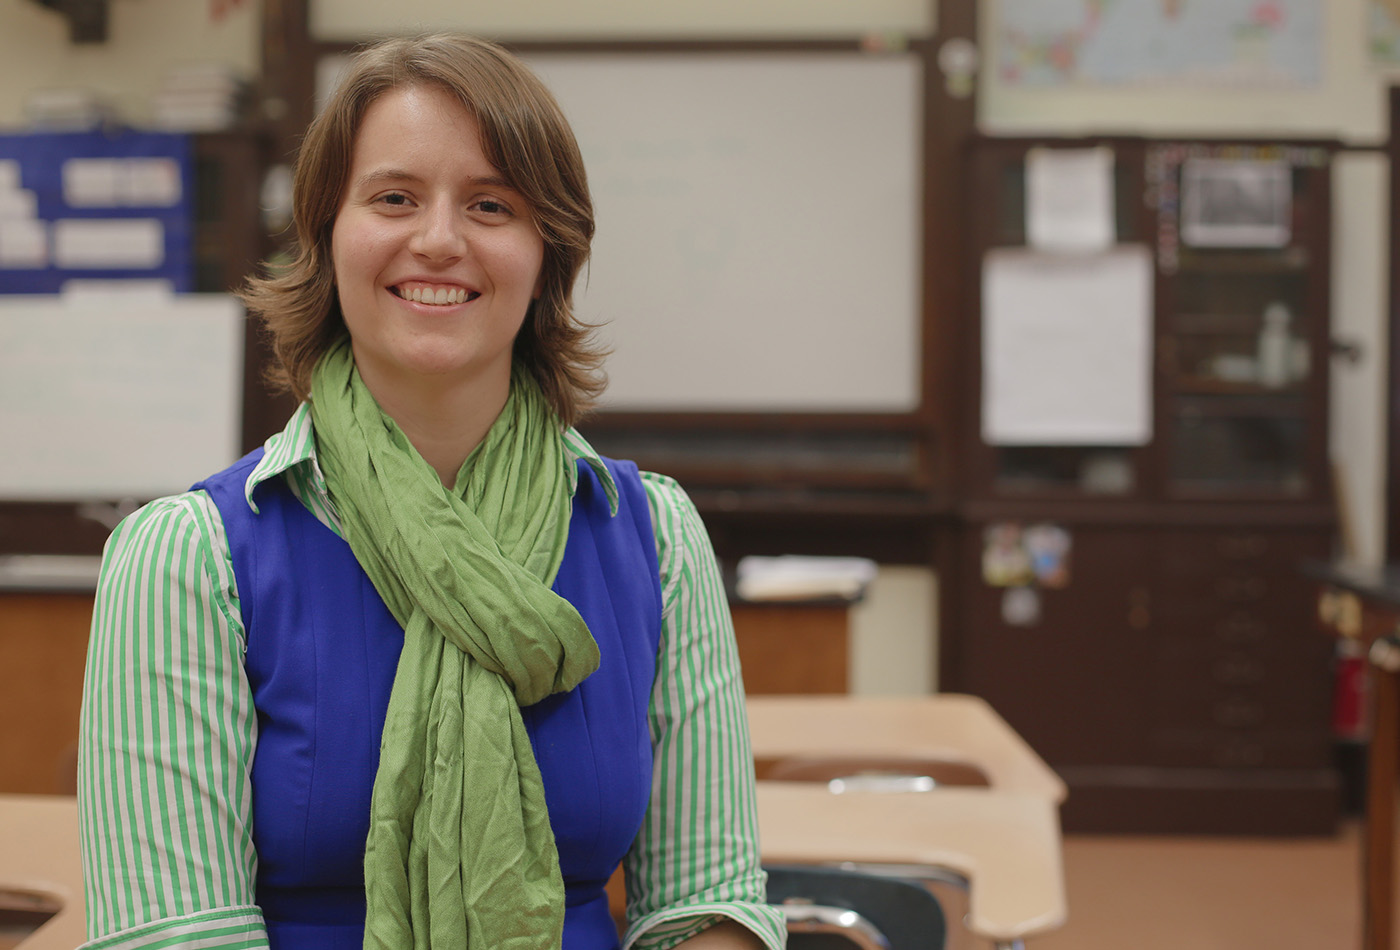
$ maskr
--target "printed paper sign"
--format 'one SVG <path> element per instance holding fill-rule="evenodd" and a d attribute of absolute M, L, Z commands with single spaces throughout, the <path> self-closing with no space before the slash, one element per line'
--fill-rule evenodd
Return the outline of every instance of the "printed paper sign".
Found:
<path fill-rule="evenodd" d="M 99 208 L 134 207 L 171 207 L 179 202 L 182 190 L 179 165 L 173 158 L 109 158 L 71 159 L 63 163 L 62 177 L 64 200 L 70 207 Z"/>
<path fill-rule="evenodd" d="M 0 219 L 0 269 L 39 269 L 47 267 L 49 262 L 48 227 L 44 221 L 19 219 Z"/>
<path fill-rule="evenodd" d="M 69 269 L 153 269 L 160 266 L 164 258 L 164 227 L 160 221 L 152 219 L 62 219 L 54 223 L 54 253 L 56 266 Z"/>

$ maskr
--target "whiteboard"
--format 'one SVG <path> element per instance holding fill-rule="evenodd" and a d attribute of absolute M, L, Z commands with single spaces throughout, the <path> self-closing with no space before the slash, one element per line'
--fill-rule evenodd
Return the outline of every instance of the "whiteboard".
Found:
<path fill-rule="evenodd" d="M 912 411 L 919 405 L 922 68 L 916 56 L 843 53 L 537 54 L 526 57 L 557 96 L 581 143 L 598 223 L 591 264 L 578 283 L 578 313 L 585 322 L 605 325 L 599 336 L 611 349 L 604 407 L 618 410 L 719 411 Z"/>
<path fill-rule="evenodd" d="M 245 314 L 238 300 L 221 294 L 97 300 L 81 297 L 0 297 L 0 443 L 6 447 L 0 466 L 0 499 L 38 501 L 149 499 L 183 490 L 234 461 L 239 455 Z"/>

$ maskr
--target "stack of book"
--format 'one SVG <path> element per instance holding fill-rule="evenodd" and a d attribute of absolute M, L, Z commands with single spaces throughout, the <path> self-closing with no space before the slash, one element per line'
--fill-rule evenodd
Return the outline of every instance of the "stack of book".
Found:
<path fill-rule="evenodd" d="M 856 557 L 825 557 L 785 555 L 776 557 L 746 556 L 737 563 L 736 592 L 745 601 L 819 600 L 832 599 L 856 601 L 861 599 L 878 572 L 874 561 Z"/>
<path fill-rule="evenodd" d="M 246 103 L 248 85 L 229 67 L 218 64 L 192 64 L 173 69 L 166 74 L 160 87 L 152 97 L 152 121 L 155 128 L 173 131 L 214 131 L 229 128 L 237 124 Z"/>
<path fill-rule="evenodd" d="M 110 103 L 92 89 L 76 88 L 48 88 L 34 90 L 25 97 L 24 110 L 30 128 L 37 131 L 85 131 L 95 129 L 116 119 L 116 114 Z"/>

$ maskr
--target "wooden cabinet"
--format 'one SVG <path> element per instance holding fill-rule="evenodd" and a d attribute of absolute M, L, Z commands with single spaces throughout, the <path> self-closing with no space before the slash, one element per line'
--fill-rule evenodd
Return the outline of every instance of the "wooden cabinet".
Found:
<path fill-rule="evenodd" d="M 1323 144 L 987 139 L 977 144 L 970 164 L 977 219 L 968 224 L 979 253 L 1025 245 L 1025 167 L 1032 148 L 1108 148 L 1114 153 L 1115 241 L 1145 247 L 1152 257 L 1149 435 L 1130 444 L 982 441 L 983 342 L 980 324 L 971 324 L 964 358 L 973 379 L 968 387 L 957 555 L 944 588 L 943 629 L 957 641 L 944 649 L 945 687 L 987 698 L 1071 786 L 1063 819 L 1069 830 L 1306 833 L 1329 831 L 1338 817 L 1340 797 L 1331 748 L 1329 647 L 1313 627 L 1312 591 L 1298 579 L 1300 562 L 1330 555 L 1334 528 L 1326 458 L 1330 154 Z M 1243 187 L 1258 172 L 1288 189 L 1278 207 L 1284 223 L 1266 247 L 1245 241 L 1216 247 L 1182 217 L 1191 162 L 1248 164 L 1236 181 Z M 1033 569 L 1010 581 L 982 568 L 990 540 L 1035 525 L 1053 525 L 1068 541 L 1064 576 L 1047 580 Z"/>
<path fill-rule="evenodd" d="M 849 691 L 849 603 L 842 600 L 793 603 L 771 602 L 757 603 L 735 602 L 730 605 L 746 693 L 752 695 L 845 693 Z"/>
<path fill-rule="evenodd" d="M 92 593 L 33 593 L 0 591 L 0 724 L 0 794 L 73 794 L 82 682 L 93 606 Z"/>

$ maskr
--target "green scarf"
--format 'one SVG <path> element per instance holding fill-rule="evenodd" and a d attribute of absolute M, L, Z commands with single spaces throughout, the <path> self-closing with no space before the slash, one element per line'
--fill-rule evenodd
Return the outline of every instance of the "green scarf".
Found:
<path fill-rule="evenodd" d="M 577 610 L 551 590 L 567 538 L 570 500 L 560 424 L 528 372 L 516 368 L 505 407 L 448 492 L 395 423 L 382 412 L 356 372 L 348 340 L 326 353 L 314 371 L 311 404 L 319 458 L 346 540 L 405 633 L 389 704 L 373 791 L 365 863 L 367 914 L 364 947 L 379 950 L 466 948 L 474 950 L 553 950 L 561 945 L 564 891 L 541 778 L 519 708 L 575 686 L 598 666 L 598 648 Z"/>

